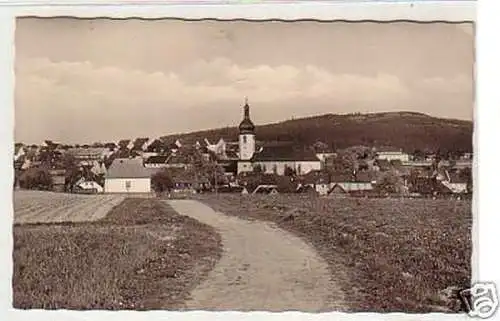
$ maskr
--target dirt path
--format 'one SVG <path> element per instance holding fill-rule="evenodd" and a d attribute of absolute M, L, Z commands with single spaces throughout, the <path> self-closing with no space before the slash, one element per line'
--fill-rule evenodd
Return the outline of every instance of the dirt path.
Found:
<path fill-rule="evenodd" d="M 187 309 L 212 310 L 235 310 L 244 311 L 255 310 L 278 311 L 293 310 L 309 312 L 344 310 L 343 295 L 339 287 L 330 279 L 326 264 L 311 247 L 299 238 L 292 235 L 265 222 L 252 222 L 224 215 L 197 201 L 191 200 L 172 200 L 168 202 L 178 213 L 189 216 L 215 228 L 221 234 L 224 250 L 221 260 L 211 272 L 206 281 L 199 285 L 192 293 L 192 299 L 187 302 Z"/>

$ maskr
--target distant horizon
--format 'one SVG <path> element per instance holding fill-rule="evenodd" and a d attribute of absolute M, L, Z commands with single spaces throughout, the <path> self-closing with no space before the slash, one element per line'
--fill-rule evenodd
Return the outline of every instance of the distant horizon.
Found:
<path fill-rule="evenodd" d="M 284 22 L 141 20 L 78 19 L 62 18 L 17 18 L 15 35 L 15 141 L 35 142 L 45 138 L 57 141 L 88 142 L 145 136 L 156 137 L 173 134 L 236 126 L 241 118 L 244 97 L 248 97 L 254 124 L 262 124 L 326 114 L 367 113 L 404 111 L 424 113 L 435 117 L 473 121 L 474 99 L 474 36 L 472 23 L 453 24 L 437 23 L 423 24 L 407 22 L 382 23 L 370 22 L 351 23 L 339 22 L 323 23 L 311 21 Z"/>
<path fill-rule="evenodd" d="M 34 145 L 40 145 L 46 141 L 51 141 L 58 144 L 75 146 L 76 145 L 91 145 L 95 143 L 100 143 L 104 144 L 109 143 L 118 143 L 119 141 L 128 139 L 133 140 L 140 138 L 147 138 L 151 140 L 158 139 L 165 136 L 169 136 L 184 135 L 197 132 L 216 130 L 227 128 L 236 128 L 241 120 L 240 118 L 235 124 L 229 126 L 205 128 L 184 132 L 180 132 L 166 133 L 155 136 L 147 135 L 147 134 L 130 137 L 124 137 L 113 139 L 103 139 L 95 141 L 85 141 L 75 142 L 65 141 L 49 138 L 43 138 L 36 142 L 15 141 L 16 144 L 21 143 L 27 146 Z M 347 116 L 355 114 L 365 115 L 388 114 L 402 114 L 406 113 L 411 114 L 418 114 L 433 118 L 454 121 L 460 121 L 469 122 L 473 125 L 473 120 L 443 117 L 436 117 L 426 113 L 403 110 L 398 111 L 388 111 L 357 113 L 359 112 L 343 113 L 327 113 L 301 117 L 279 120 L 267 123 L 258 124 L 254 122 L 256 127 L 283 123 L 288 121 L 319 117 L 330 115 L 339 116 Z M 236 136 L 234 140 L 238 140 Z"/>

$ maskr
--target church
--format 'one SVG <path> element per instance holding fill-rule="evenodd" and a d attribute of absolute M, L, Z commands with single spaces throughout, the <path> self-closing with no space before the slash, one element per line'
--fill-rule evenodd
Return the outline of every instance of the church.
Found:
<path fill-rule="evenodd" d="M 246 99 L 243 109 L 243 119 L 239 125 L 239 151 L 237 165 L 237 174 L 254 171 L 258 167 L 262 172 L 271 174 L 284 175 L 287 168 L 292 170 L 299 175 L 304 175 L 311 171 L 321 169 L 321 161 L 312 149 L 297 148 L 290 142 L 271 142 L 265 143 L 257 149 L 255 126 L 251 120 L 250 115 L 250 108 Z"/>

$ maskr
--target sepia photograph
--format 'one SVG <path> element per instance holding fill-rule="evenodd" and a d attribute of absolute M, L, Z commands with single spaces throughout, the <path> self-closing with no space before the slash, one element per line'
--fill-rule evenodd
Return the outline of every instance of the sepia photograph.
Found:
<path fill-rule="evenodd" d="M 14 309 L 221 311 L 464 313 L 471 309 L 462 292 L 471 288 L 474 99 L 475 29 L 473 22 L 380 22 L 184 19 L 25 17 L 15 19 L 15 135 L 13 197 L 14 202 L 12 301 Z"/>

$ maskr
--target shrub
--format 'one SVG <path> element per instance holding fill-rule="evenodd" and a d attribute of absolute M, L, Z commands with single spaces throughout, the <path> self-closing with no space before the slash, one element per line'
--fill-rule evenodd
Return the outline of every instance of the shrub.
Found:
<path fill-rule="evenodd" d="M 166 170 L 162 170 L 153 175 L 151 180 L 152 186 L 155 191 L 156 192 L 161 193 L 166 191 L 170 191 L 174 186 L 174 183 L 171 177 L 169 172 Z"/>

